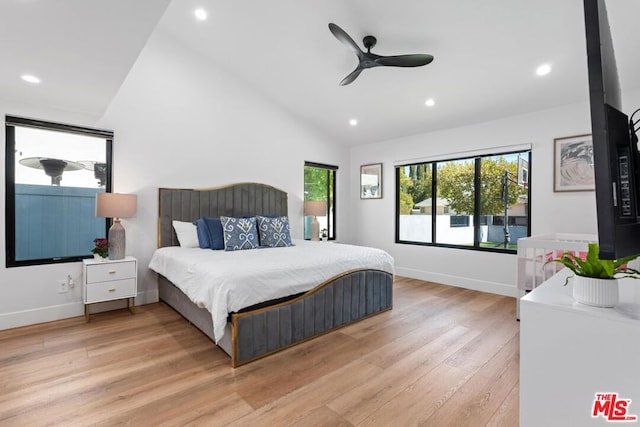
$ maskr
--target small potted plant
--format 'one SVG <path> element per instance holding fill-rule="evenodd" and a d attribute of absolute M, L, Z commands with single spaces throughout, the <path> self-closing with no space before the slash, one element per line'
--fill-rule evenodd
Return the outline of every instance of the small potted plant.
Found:
<path fill-rule="evenodd" d="M 616 260 L 603 260 L 599 258 L 599 251 L 597 243 L 589 243 L 586 258 L 583 260 L 572 252 L 563 252 L 560 257 L 551 260 L 546 263 L 557 262 L 562 264 L 573 272 L 575 276 L 569 276 L 565 282 L 565 286 L 569 279 L 573 277 L 573 296 L 579 303 L 600 307 L 614 307 L 618 302 L 619 295 L 617 278 L 640 278 L 640 271 L 629 267 L 628 263 L 640 256 L 640 253 Z"/>
<path fill-rule="evenodd" d="M 102 261 L 107 258 L 108 254 L 109 245 L 108 244 L 108 240 L 104 238 L 97 238 L 93 240 L 95 245 L 91 252 L 94 254 L 94 259 L 98 261 Z"/>

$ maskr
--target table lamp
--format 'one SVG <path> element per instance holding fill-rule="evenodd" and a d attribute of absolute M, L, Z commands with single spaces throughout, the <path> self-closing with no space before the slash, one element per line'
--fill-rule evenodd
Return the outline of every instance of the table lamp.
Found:
<path fill-rule="evenodd" d="M 96 216 L 99 217 L 113 218 L 113 224 L 110 228 L 108 233 L 109 251 L 109 260 L 117 260 L 124 259 L 126 243 L 125 230 L 120 222 L 120 218 L 126 218 L 135 216 L 137 207 L 137 196 L 129 194 L 109 193 L 96 193 Z"/>
<path fill-rule="evenodd" d="M 311 221 L 310 236 L 311 241 L 319 241 L 319 223 L 316 216 L 327 216 L 327 203 L 324 201 L 304 201 L 304 214 L 307 216 L 314 216 L 312 223 Z"/>

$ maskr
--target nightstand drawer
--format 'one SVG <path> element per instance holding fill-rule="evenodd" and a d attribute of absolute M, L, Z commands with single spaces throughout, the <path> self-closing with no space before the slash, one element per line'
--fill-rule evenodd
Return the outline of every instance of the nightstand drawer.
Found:
<path fill-rule="evenodd" d="M 136 262 L 111 262 L 103 264 L 96 264 L 88 265 L 86 269 L 87 275 L 86 280 L 88 284 L 93 283 L 125 279 L 136 278 Z"/>
<path fill-rule="evenodd" d="M 136 280 L 132 278 L 98 283 L 88 284 L 86 288 L 86 299 L 85 303 L 92 303 L 131 297 L 136 297 Z"/>

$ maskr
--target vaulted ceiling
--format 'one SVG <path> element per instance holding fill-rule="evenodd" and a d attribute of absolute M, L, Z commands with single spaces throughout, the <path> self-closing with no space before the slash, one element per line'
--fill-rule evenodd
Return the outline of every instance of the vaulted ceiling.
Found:
<path fill-rule="evenodd" d="M 5 0 L 0 3 L 0 51 L 3 57 L 0 73 L 0 98 L 100 116 L 105 111 L 153 31 L 162 31 L 204 56 L 301 120 L 340 143 L 361 144 L 489 120 L 587 100 L 588 95 L 582 0 L 454 0 L 445 2 L 433 0 L 320 0 L 233 0 Z M 638 0 L 607 0 L 622 87 L 625 92 L 640 90 L 640 31 L 636 31 L 640 8 Z M 341 26 L 362 47 L 362 37 L 373 34 L 379 40 L 372 52 L 382 55 L 429 53 L 436 58 L 430 65 L 416 68 L 380 67 L 364 71 L 350 86 L 337 85 L 358 64 L 355 55 L 328 32 L 329 21 Z M 24 83 L 19 76 L 32 73 L 43 80 L 39 85 Z M 542 77 L 535 75 L 537 66 L 550 63 L 552 72 Z M 194 10 L 201 7 L 209 14 L 205 21 L 196 20 Z M 431 97 L 436 104 L 428 108 L 424 102 Z M 357 127 L 349 124 L 351 118 L 358 121 Z"/>

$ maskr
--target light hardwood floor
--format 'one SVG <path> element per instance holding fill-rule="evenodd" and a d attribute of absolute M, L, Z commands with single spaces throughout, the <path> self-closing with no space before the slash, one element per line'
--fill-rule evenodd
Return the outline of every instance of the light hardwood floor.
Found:
<path fill-rule="evenodd" d="M 343 426 L 518 426 L 519 323 L 515 320 L 515 299 L 405 278 L 395 278 L 394 309 L 258 361 L 232 370 L 229 358 L 206 337 L 163 303 L 141 306 L 134 316 L 123 310 L 96 314 L 88 324 L 81 317 L 0 332 L 0 426 L 75 425 L 126 425 Z"/>

